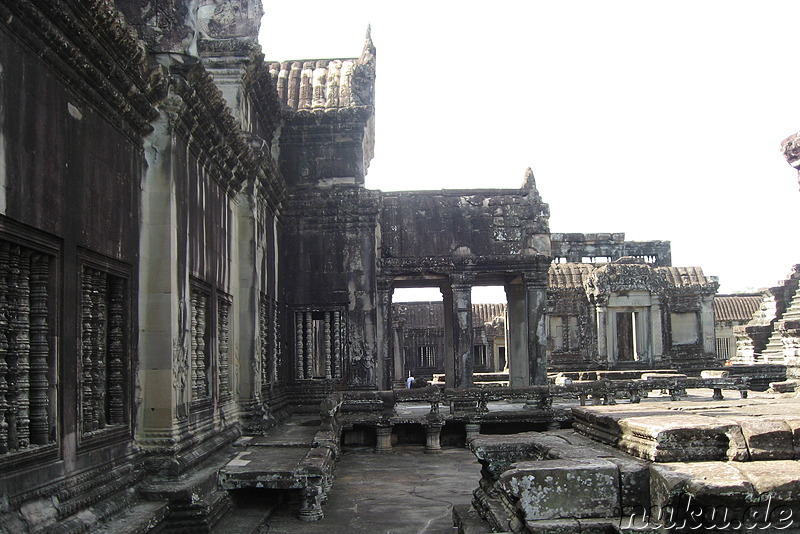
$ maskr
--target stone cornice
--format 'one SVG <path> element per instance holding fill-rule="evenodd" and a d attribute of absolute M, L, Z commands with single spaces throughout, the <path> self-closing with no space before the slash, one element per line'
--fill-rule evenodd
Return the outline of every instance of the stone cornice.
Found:
<path fill-rule="evenodd" d="M 153 73 L 142 43 L 137 41 L 135 33 L 124 21 L 110 0 L 87 0 L 83 2 L 63 0 L 3 0 L 0 4 L 0 17 L 4 26 L 22 43 L 35 53 L 61 76 L 70 88 L 121 127 L 132 137 L 138 137 L 150 131 L 150 122 L 156 115 L 151 89 Z"/>

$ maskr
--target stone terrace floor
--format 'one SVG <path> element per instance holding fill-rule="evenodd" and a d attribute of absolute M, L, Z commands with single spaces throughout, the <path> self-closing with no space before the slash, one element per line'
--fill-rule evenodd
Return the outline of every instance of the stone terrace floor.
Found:
<path fill-rule="evenodd" d="M 275 511 L 260 534 L 336 534 L 435 534 L 453 532 L 452 506 L 459 504 L 469 505 L 472 498 L 472 492 L 480 480 L 480 466 L 475 457 L 469 450 L 458 448 L 445 448 L 441 454 L 424 454 L 422 445 L 402 445 L 395 447 L 391 454 L 375 454 L 371 449 L 352 449 L 346 451 L 338 462 L 333 487 L 327 503 L 323 506 L 325 517 L 317 522 L 300 522 L 296 516 L 296 507 L 284 506 Z"/>

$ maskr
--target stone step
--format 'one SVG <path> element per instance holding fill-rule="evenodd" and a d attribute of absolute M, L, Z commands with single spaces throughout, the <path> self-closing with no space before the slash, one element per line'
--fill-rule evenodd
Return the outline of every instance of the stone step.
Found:
<path fill-rule="evenodd" d="M 105 534 L 140 534 L 160 532 L 163 528 L 165 519 L 168 513 L 168 505 L 165 501 L 153 502 L 139 502 L 133 489 L 128 489 L 93 505 L 57 523 L 50 525 L 46 531 L 51 534 L 76 534 L 86 532 Z"/>

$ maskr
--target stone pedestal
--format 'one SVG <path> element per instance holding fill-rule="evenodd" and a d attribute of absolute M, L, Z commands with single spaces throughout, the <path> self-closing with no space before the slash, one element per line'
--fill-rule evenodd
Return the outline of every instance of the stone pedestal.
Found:
<path fill-rule="evenodd" d="M 322 505 L 324 498 L 324 493 L 321 479 L 315 483 L 310 478 L 308 484 L 302 491 L 301 505 L 299 515 L 300 521 L 316 521 L 323 518 Z"/>
<path fill-rule="evenodd" d="M 426 426 L 426 438 L 425 453 L 437 454 L 442 452 L 440 441 L 440 436 L 443 425 L 441 424 L 430 424 Z"/>
<path fill-rule="evenodd" d="M 392 431 L 392 426 L 376 426 L 376 440 L 375 453 L 386 453 L 392 451 L 392 445 L 391 441 Z"/>
<path fill-rule="evenodd" d="M 465 426 L 466 434 L 466 441 L 469 442 L 469 440 L 479 435 L 480 433 L 480 424 L 467 423 Z"/>

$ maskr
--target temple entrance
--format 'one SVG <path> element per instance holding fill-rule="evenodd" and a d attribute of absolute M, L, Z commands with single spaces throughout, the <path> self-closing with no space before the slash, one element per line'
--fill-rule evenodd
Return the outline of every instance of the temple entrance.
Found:
<path fill-rule="evenodd" d="M 637 361 L 638 357 L 636 343 L 636 314 L 632 312 L 616 312 L 617 334 L 617 358 L 619 362 L 630 361 Z"/>

